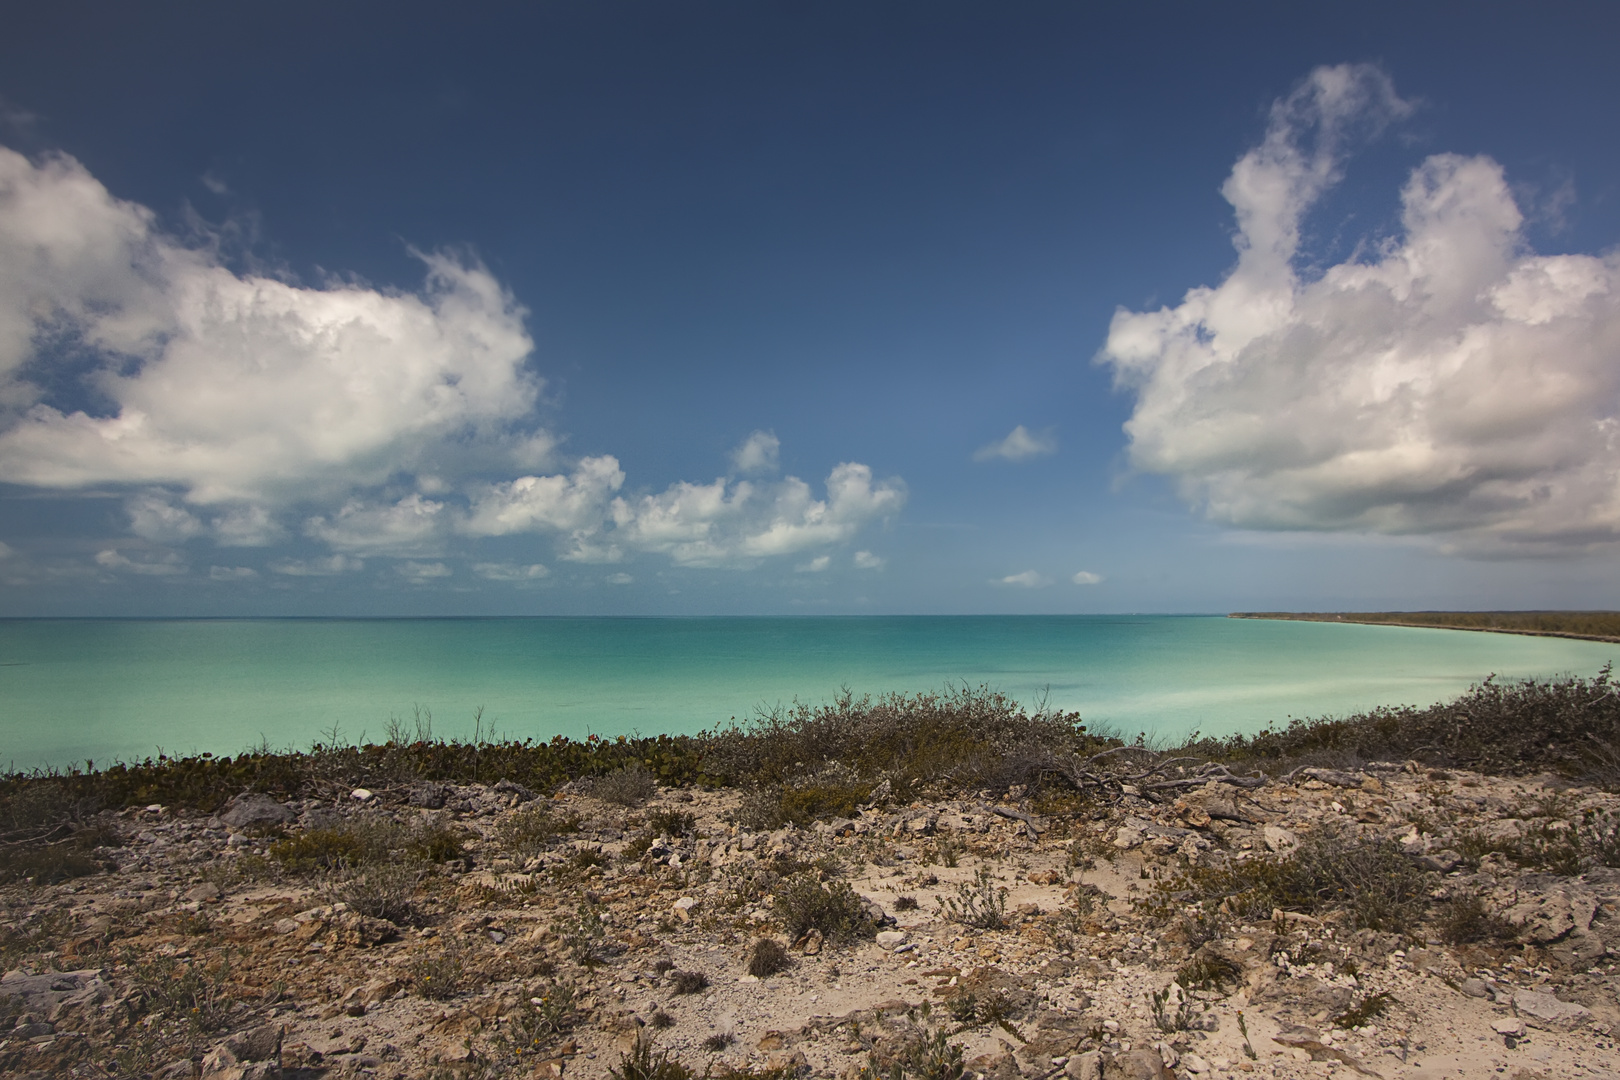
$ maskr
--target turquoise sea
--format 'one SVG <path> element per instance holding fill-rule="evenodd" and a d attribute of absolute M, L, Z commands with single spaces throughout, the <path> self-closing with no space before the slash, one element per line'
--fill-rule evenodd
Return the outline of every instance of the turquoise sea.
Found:
<path fill-rule="evenodd" d="M 935 690 L 950 683 L 987 684 L 1030 704 L 1040 700 L 1131 734 L 1231 733 L 1299 717 L 1346 713 L 1381 704 L 1427 704 L 1455 695 L 1486 675 L 1590 674 L 1620 655 L 1620 645 L 1482 633 L 1197 616 L 965 617 L 105 620 L 0 620 L 0 767 L 23 768 L 196 752 L 234 753 L 265 740 L 276 748 L 304 748 L 335 725 L 345 741 L 379 740 L 390 716 L 409 719 L 417 707 L 431 712 L 435 735 L 469 738 L 475 709 L 483 707 L 483 730 L 514 737 L 695 731 L 795 700 L 822 702 L 846 687 L 858 693 Z"/>

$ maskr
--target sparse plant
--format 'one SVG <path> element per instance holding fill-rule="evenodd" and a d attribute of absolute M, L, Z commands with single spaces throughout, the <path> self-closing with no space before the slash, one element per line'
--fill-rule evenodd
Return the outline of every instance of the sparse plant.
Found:
<path fill-rule="evenodd" d="M 721 1052 L 736 1043 L 736 1036 L 730 1032 L 718 1032 L 707 1037 L 704 1041 L 703 1045 L 706 1050 L 713 1053 Z"/>
<path fill-rule="evenodd" d="M 541 986 L 509 1016 L 510 1024 L 506 1036 L 514 1052 L 519 1055 L 540 1052 L 572 1029 L 575 1019 L 573 1007 L 576 993 L 568 984 L 557 983 Z"/>
<path fill-rule="evenodd" d="M 1176 972 L 1175 982 L 1190 990 L 1220 990 L 1229 985 L 1239 985 L 1243 976 L 1243 968 L 1237 962 L 1216 954 L 1201 952 Z"/>
<path fill-rule="evenodd" d="M 1452 897 L 1440 906 L 1438 917 L 1441 938 L 1453 946 L 1490 940 L 1511 940 L 1516 934 L 1508 924 L 1489 910 L 1480 896 L 1469 894 Z"/>
<path fill-rule="evenodd" d="M 898 896 L 893 904 L 896 911 L 914 911 L 919 909 L 919 904 L 914 896 L 906 895 Z"/>
<path fill-rule="evenodd" d="M 859 1075 L 859 1080 L 960 1080 L 964 1074 L 964 1053 L 961 1044 L 951 1042 L 947 1033 L 942 1029 L 934 1028 L 921 1031 L 910 1037 L 875 1045 Z"/>
<path fill-rule="evenodd" d="M 1366 996 L 1346 1012 L 1332 1018 L 1335 1026 L 1345 1029 L 1368 1025 L 1382 1015 L 1397 1001 L 1387 992 L 1379 992 Z"/>
<path fill-rule="evenodd" d="M 599 915 L 590 904 L 581 901 L 573 915 L 556 924 L 555 928 L 571 958 L 581 966 L 592 967 L 601 961 L 603 948 L 606 942 L 606 930 Z"/>
<path fill-rule="evenodd" d="M 674 1026 L 676 1022 L 675 1018 L 660 1007 L 654 1011 L 648 1019 L 648 1023 L 652 1028 L 662 1030 Z"/>
<path fill-rule="evenodd" d="M 1178 981 L 1172 981 L 1163 990 L 1149 992 L 1149 1007 L 1156 1027 L 1162 1032 L 1169 1033 L 1185 1031 L 1192 1027 L 1197 1013 Z"/>
<path fill-rule="evenodd" d="M 144 1011 L 173 1020 L 183 1020 L 197 1031 L 207 1033 L 219 1030 L 228 1024 L 232 1001 L 229 991 L 229 956 L 222 957 L 209 964 L 197 960 L 182 962 L 178 958 L 158 956 L 142 960 L 126 956 L 135 989 L 134 996 Z"/>
<path fill-rule="evenodd" d="M 465 965 L 459 946 L 448 943 L 435 952 L 420 954 L 407 965 L 407 974 L 417 993 L 425 999 L 438 1001 L 449 1000 L 460 992 L 465 973 Z"/>
<path fill-rule="evenodd" d="M 694 1080 L 694 1072 L 664 1051 L 655 1051 L 650 1037 L 641 1034 L 629 1050 L 624 1052 L 617 1067 L 610 1067 L 609 1074 L 612 1080 Z"/>
<path fill-rule="evenodd" d="M 578 820 L 570 817 L 557 817 L 545 806 L 536 806 L 520 810 L 507 819 L 501 829 L 500 835 L 502 844 L 517 854 L 531 856 L 548 849 L 557 836 L 578 831 Z"/>
<path fill-rule="evenodd" d="M 990 872 L 982 867 L 976 871 L 973 884 L 958 883 L 956 897 L 939 897 L 937 901 L 941 915 L 948 920 L 979 929 L 1002 929 L 1006 924 L 1007 890 L 1003 887 L 997 887 Z"/>
<path fill-rule="evenodd" d="M 670 976 L 671 986 L 676 995 L 690 995 L 699 993 L 711 986 L 709 979 L 705 973 L 698 971 L 675 971 Z"/>

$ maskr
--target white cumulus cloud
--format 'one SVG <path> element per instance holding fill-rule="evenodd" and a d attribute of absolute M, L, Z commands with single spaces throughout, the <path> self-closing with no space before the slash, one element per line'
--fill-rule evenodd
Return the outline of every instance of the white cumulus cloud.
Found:
<path fill-rule="evenodd" d="M 1020 461 L 1034 457 L 1052 454 L 1057 450 L 1056 438 L 1048 431 L 1031 433 L 1024 425 L 1017 425 L 1007 436 L 1000 440 L 981 446 L 973 455 L 973 461 L 995 460 Z"/>
<path fill-rule="evenodd" d="M 268 569 L 273 573 L 294 577 L 326 577 L 364 570 L 364 560 L 347 555 L 336 554 L 331 556 L 308 559 L 281 558 L 268 563 Z"/>
<path fill-rule="evenodd" d="M 1383 73 L 1370 67 L 1319 68 L 1299 90 L 1274 106 L 1265 141 L 1240 159 L 1222 191 L 1237 213 L 1239 261 L 1220 286 L 1193 288 L 1175 308 L 1116 314 L 1100 358 L 1137 397 L 1127 431 L 1135 467 L 1176 478 L 1185 497 L 1215 520 L 1240 527 L 1437 535 L 1449 549 L 1484 555 L 1550 552 L 1620 541 L 1620 258 L 1535 255 L 1521 233 L 1523 218 L 1499 165 L 1488 157 L 1436 154 L 1415 170 L 1402 191 L 1402 235 L 1309 278 L 1296 268 L 1302 218 L 1341 171 L 1347 141 L 1407 112 Z"/>
<path fill-rule="evenodd" d="M 794 571 L 804 573 L 818 573 L 827 570 L 831 562 L 831 557 L 827 555 L 821 555 L 795 566 Z"/>
<path fill-rule="evenodd" d="M 96 564 L 109 570 L 124 571 L 145 576 L 184 576 L 190 570 L 184 559 L 176 552 L 141 552 L 133 560 L 114 549 L 107 549 L 99 552 L 95 557 Z"/>
<path fill-rule="evenodd" d="M 56 154 L 37 163 L 0 147 L 0 399 L 12 407 L 0 437 L 0 469 L 14 482 L 62 489 L 114 483 L 173 485 L 195 503 L 302 497 L 321 485 L 340 490 L 381 481 L 395 470 L 411 467 L 434 440 L 515 422 L 530 411 L 540 385 L 523 367 L 532 347 L 519 306 L 483 267 L 441 255 L 423 255 L 428 281 L 418 296 L 344 283 L 315 289 L 231 272 L 202 250 L 184 247 L 157 230 L 147 209 L 115 198 L 74 159 Z M 46 404 L 30 368 L 52 362 L 41 341 L 83 341 L 105 357 L 91 382 L 110 404 L 103 415 Z"/>
<path fill-rule="evenodd" d="M 534 582 L 550 575 L 550 569 L 542 564 L 522 564 L 487 562 L 480 562 L 472 565 L 473 573 L 487 580 L 510 583 Z"/>
<path fill-rule="evenodd" d="M 451 568 L 442 562 L 405 561 L 394 565 L 395 573 L 414 584 L 422 584 L 452 576 L 453 572 Z"/>
<path fill-rule="evenodd" d="M 230 269 L 213 249 L 178 241 L 146 207 L 116 198 L 75 159 L 59 153 L 31 159 L 0 146 L 0 474 L 8 483 L 62 492 L 121 495 L 131 534 L 152 545 L 262 548 L 300 533 L 332 554 L 271 559 L 265 569 L 283 576 L 328 576 L 361 570 L 367 557 L 409 558 L 395 572 L 430 581 L 446 557 L 475 559 L 482 540 L 518 534 L 552 534 L 562 560 L 609 564 L 643 553 L 663 554 L 680 565 L 737 567 L 851 541 L 868 524 L 894 516 L 906 501 L 903 482 L 875 479 L 868 465 L 846 461 L 831 470 L 823 498 L 798 477 L 777 478 L 781 443 L 771 431 L 755 430 L 730 454 L 730 474 L 709 484 L 678 482 L 652 494 L 620 495 L 627 479 L 614 455 L 562 458 L 557 437 L 534 423 L 542 382 L 529 368 L 533 347 L 521 305 L 482 265 L 467 257 L 420 253 L 427 277 L 414 293 L 337 279 L 316 286 Z M 156 562 L 110 548 L 101 569 L 172 574 L 185 560 Z M 536 565 L 476 573 L 490 580 L 531 580 L 545 571 Z"/>
<path fill-rule="evenodd" d="M 1051 584 L 1051 580 L 1033 569 L 1022 572 L 1008 575 L 995 581 L 994 583 L 1013 587 L 1032 588 L 1044 587 Z"/>
<path fill-rule="evenodd" d="M 870 570 L 881 569 L 885 564 L 886 560 L 872 552 L 863 550 L 854 553 L 852 561 L 856 569 Z"/>
<path fill-rule="evenodd" d="M 1104 579 L 1099 575 L 1093 572 L 1083 570 L 1077 572 L 1072 576 L 1071 580 L 1074 584 L 1083 586 L 1099 584 Z"/>
<path fill-rule="evenodd" d="M 732 453 L 731 457 L 733 470 L 740 474 L 775 473 L 779 466 L 780 442 L 773 432 L 754 431 Z"/>

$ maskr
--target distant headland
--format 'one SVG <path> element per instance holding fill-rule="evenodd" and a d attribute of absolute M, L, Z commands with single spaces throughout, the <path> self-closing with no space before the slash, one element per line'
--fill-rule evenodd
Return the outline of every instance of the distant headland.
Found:
<path fill-rule="evenodd" d="M 1620 611 L 1398 611 L 1394 612 L 1241 612 L 1229 614 L 1230 618 L 1341 622 L 1447 629 L 1557 637 L 1613 642 L 1620 642 Z"/>

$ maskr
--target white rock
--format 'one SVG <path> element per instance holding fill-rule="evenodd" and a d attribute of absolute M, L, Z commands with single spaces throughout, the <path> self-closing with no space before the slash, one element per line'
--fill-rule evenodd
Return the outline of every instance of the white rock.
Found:
<path fill-rule="evenodd" d="M 876 943 L 886 950 L 892 950 L 905 943 L 908 935 L 903 931 L 893 930 L 879 932 L 876 936 Z"/>
<path fill-rule="evenodd" d="M 368 789 L 362 788 L 356 788 L 351 793 L 351 797 L 357 801 L 366 802 L 370 800 L 374 797 L 374 793 Z"/>
<path fill-rule="evenodd" d="M 1209 1064 L 1197 1054 L 1191 1052 L 1181 1055 L 1181 1065 L 1187 1072 L 1198 1075 L 1208 1072 L 1210 1068 Z"/>
<path fill-rule="evenodd" d="M 1498 1035 L 1519 1037 L 1527 1033 L 1523 1021 L 1515 1017 L 1494 1019 L 1491 1026 Z"/>
<path fill-rule="evenodd" d="M 1538 1022 L 1540 1026 L 1569 1031 L 1590 1019 L 1592 1013 L 1582 1006 L 1561 1001 L 1552 995 L 1528 991 L 1518 991 L 1513 996 L 1513 1004 L 1516 1012 Z"/>
<path fill-rule="evenodd" d="M 1269 850 L 1276 852 L 1298 846 L 1298 840 L 1294 833 L 1278 826 L 1266 825 L 1262 831 L 1263 840 Z"/>

